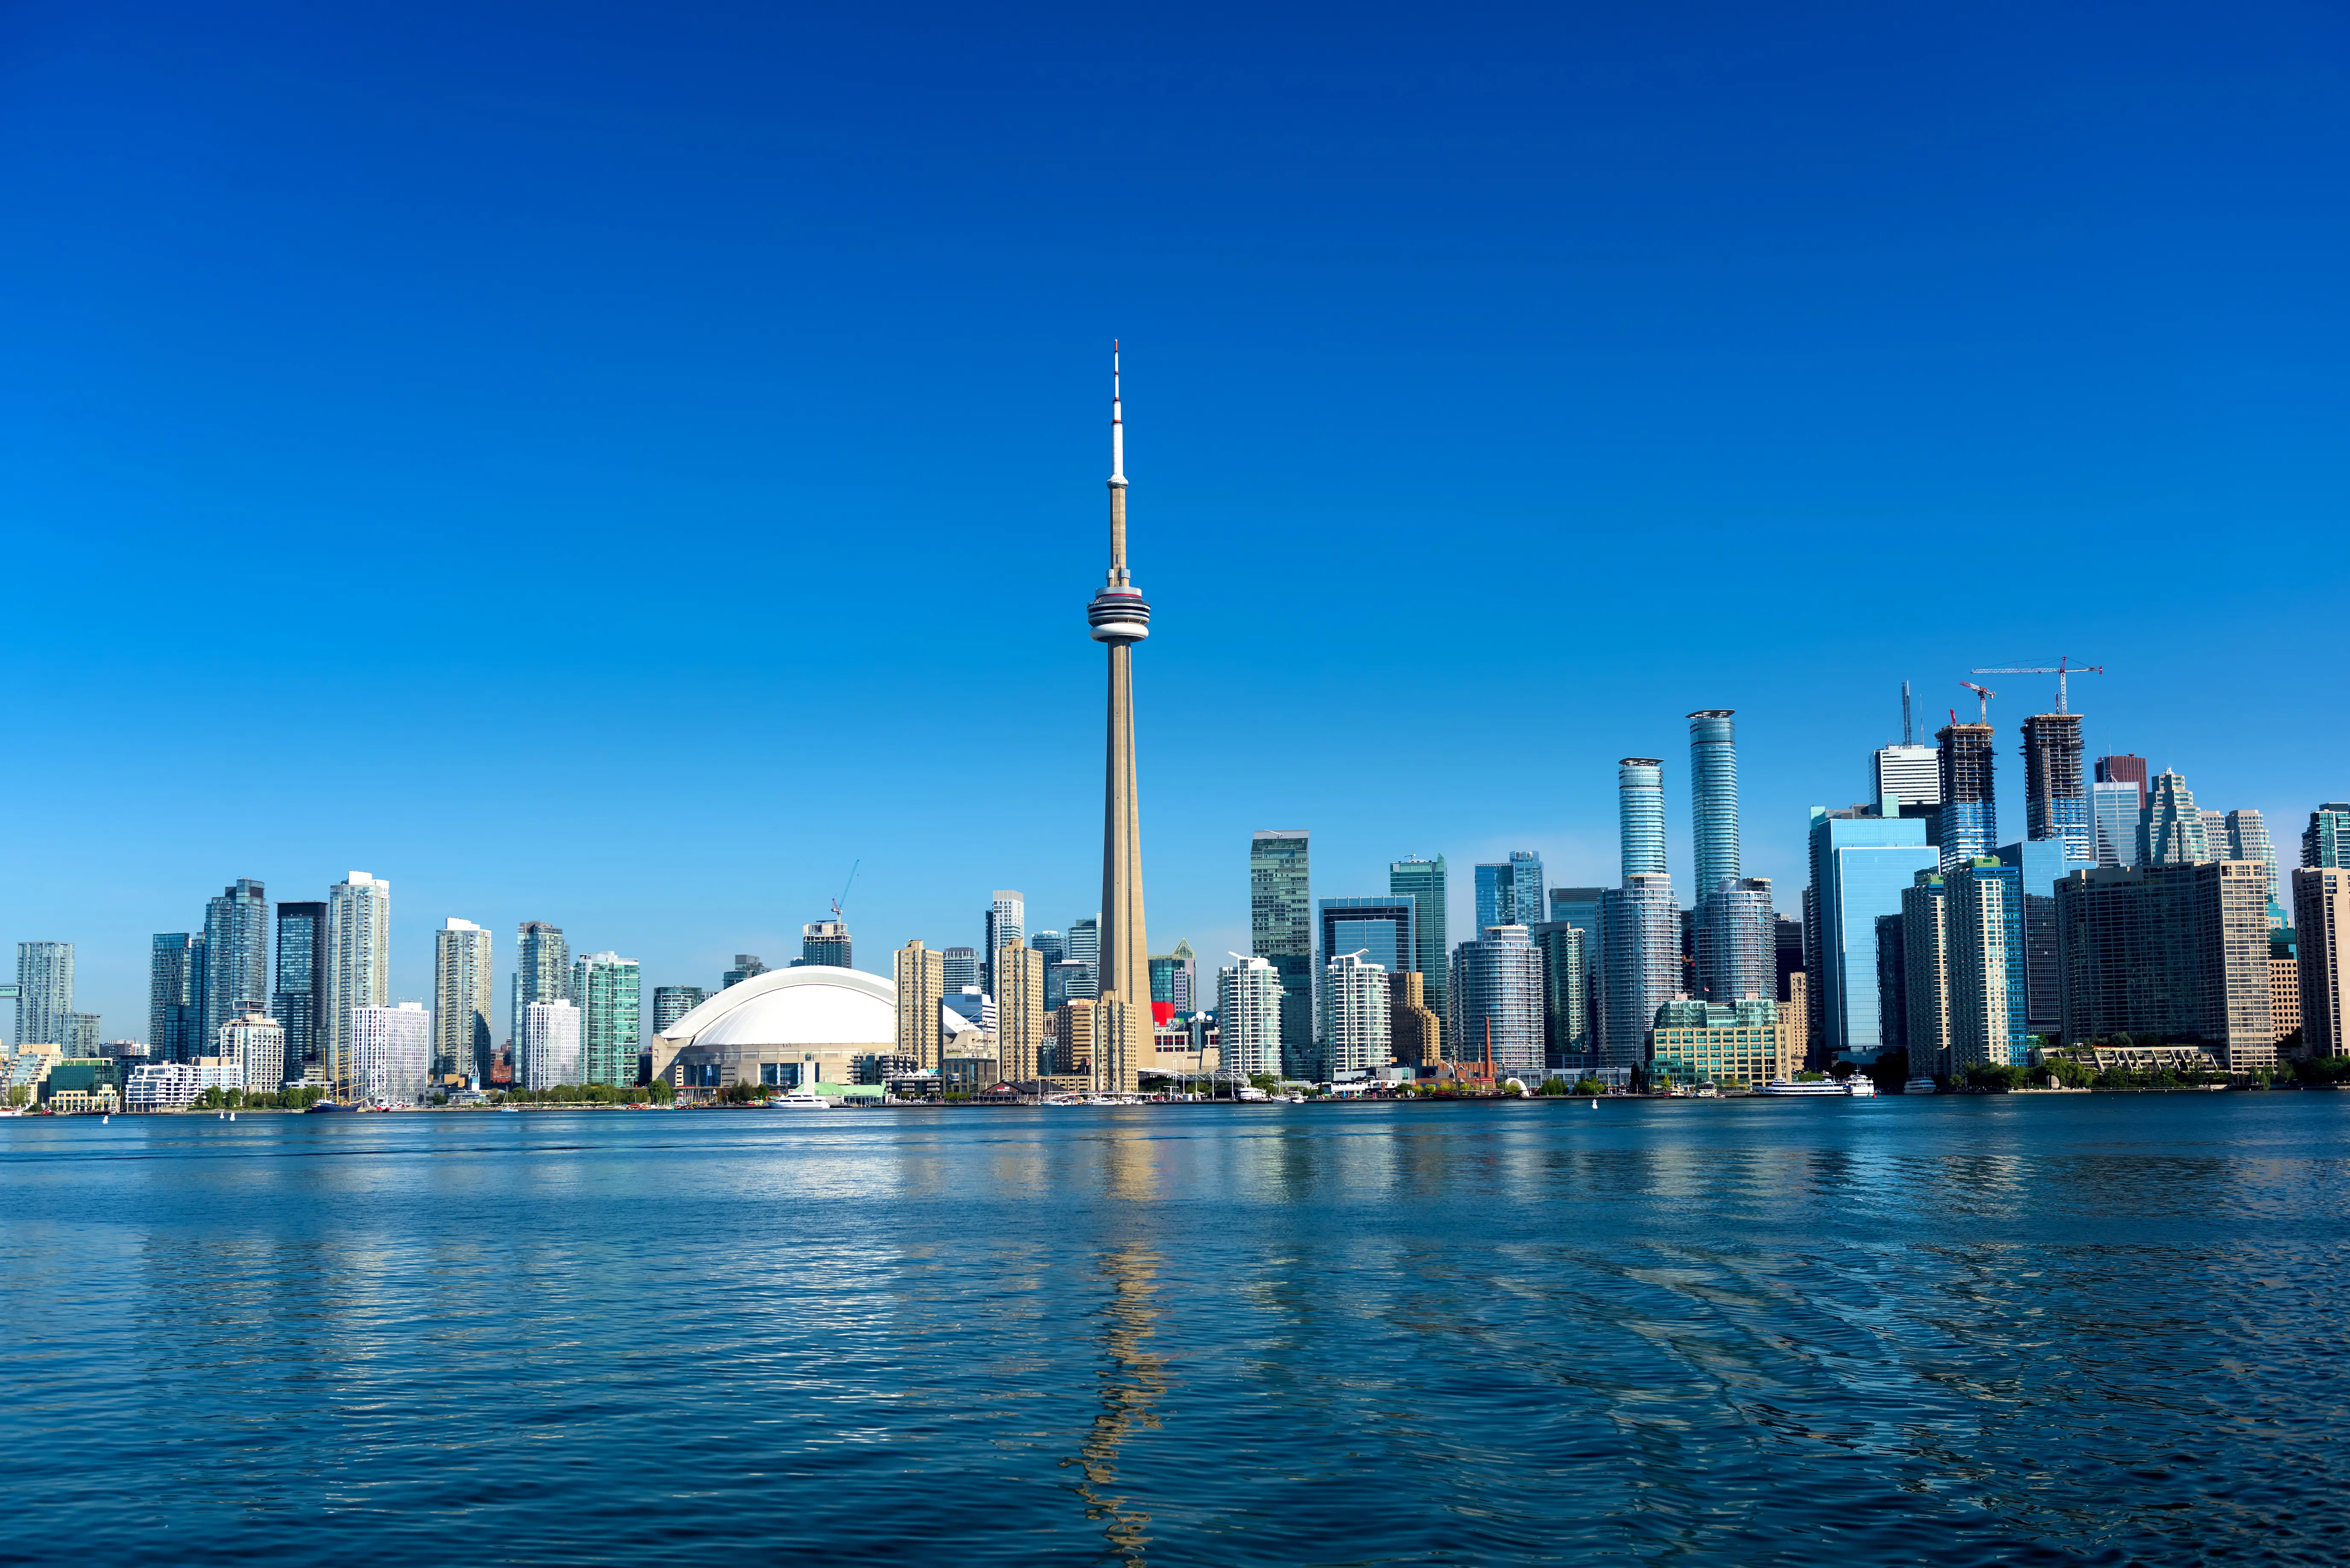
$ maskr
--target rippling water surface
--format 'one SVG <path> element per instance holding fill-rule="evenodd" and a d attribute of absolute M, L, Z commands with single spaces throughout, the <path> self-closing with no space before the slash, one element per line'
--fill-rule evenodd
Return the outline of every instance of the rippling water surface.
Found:
<path fill-rule="evenodd" d="M 1752 1563 L 2343 1562 L 2345 1178 L 2350 1095 L 2285 1094 L 1653 1104 L 1043 1110 L 1 1120 L 0 1440 L 8 1458 L 0 1561 L 732 1563 L 808 1553 L 839 1561 L 1263 1563 L 1576 1562 L 1602 1556 Z"/>

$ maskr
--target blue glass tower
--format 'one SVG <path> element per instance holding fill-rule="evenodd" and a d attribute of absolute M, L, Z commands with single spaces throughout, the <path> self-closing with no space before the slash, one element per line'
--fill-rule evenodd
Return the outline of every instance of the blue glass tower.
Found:
<path fill-rule="evenodd" d="M 1667 874 L 1664 801 L 1661 785 L 1661 763 L 1659 759 L 1629 757 L 1619 760 L 1619 807 L 1622 876 Z"/>
<path fill-rule="evenodd" d="M 1691 798 L 1694 884 L 1691 906 L 1701 910 L 1721 883 L 1742 877 L 1737 769 L 1733 710 L 1709 710 L 1690 713 Z"/>
<path fill-rule="evenodd" d="M 1939 869 L 1936 849 L 1927 844 L 1924 820 L 1813 807 L 1811 814 L 1810 847 L 1811 890 L 1819 969 L 1814 1006 L 1820 1012 L 1822 1040 L 1830 1057 L 1873 1063 L 1882 1047 L 1877 917 L 1900 912 L 1902 891 L 1914 884 L 1917 871 Z"/>

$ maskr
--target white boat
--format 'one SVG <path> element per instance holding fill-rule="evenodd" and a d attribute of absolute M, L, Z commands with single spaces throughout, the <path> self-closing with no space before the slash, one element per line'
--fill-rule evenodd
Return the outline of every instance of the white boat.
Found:
<path fill-rule="evenodd" d="M 1293 1091 L 1286 1096 L 1287 1103 L 1294 1105 L 1303 1105 L 1305 1098 L 1301 1092 Z"/>
<path fill-rule="evenodd" d="M 784 1095 L 773 1098 L 768 1102 L 772 1108 L 793 1110 L 827 1110 L 833 1107 L 823 1097 L 811 1089 L 803 1087 L 794 1089 Z"/>
<path fill-rule="evenodd" d="M 1752 1092 L 1757 1096 L 1778 1096 L 1871 1097 L 1877 1094 L 1874 1083 L 1864 1075 L 1856 1074 L 1850 1079 L 1793 1080 L 1780 1079 L 1756 1086 Z"/>
<path fill-rule="evenodd" d="M 1265 1102 L 1268 1097 L 1266 1092 L 1251 1085 L 1236 1087 L 1234 1094 L 1235 1100 L 1243 1102 Z"/>
<path fill-rule="evenodd" d="M 1932 1095 L 1938 1092 L 1936 1080 L 1929 1076 L 1918 1076 L 1908 1079 L 1903 1087 L 1904 1095 Z"/>

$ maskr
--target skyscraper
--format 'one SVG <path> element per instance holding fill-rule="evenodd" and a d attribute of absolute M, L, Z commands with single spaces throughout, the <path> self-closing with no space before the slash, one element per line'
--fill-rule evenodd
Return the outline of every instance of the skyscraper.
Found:
<path fill-rule="evenodd" d="M 2168 769 L 2149 782 L 2140 830 L 2139 864 L 2145 867 L 2195 864 L 2213 860 L 2202 817 L 2182 775 Z"/>
<path fill-rule="evenodd" d="M 16 1044 L 65 1044 L 70 1016 L 74 1012 L 75 949 L 70 942 L 26 941 L 17 944 L 17 1004 Z"/>
<path fill-rule="evenodd" d="M 1619 761 L 1619 809 L 1622 876 L 1667 874 L 1666 855 L 1665 810 L 1661 784 L 1661 763 L 1659 759 L 1627 757 Z"/>
<path fill-rule="evenodd" d="M 1901 910 L 1903 889 L 1913 885 L 1917 870 L 1939 868 L 1936 850 L 1926 843 L 1926 823 L 1912 817 L 1886 818 L 1860 809 L 1834 811 L 1815 806 L 1811 810 L 1807 910 L 1815 987 L 1807 998 L 1820 1047 L 1828 1058 L 1872 1064 L 1882 1047 L 1877 918 Z"/>
<path fill-rule="evenodd" d="M 389 1002 L 389 882 L 354 870 L 344 882 L 328 888 L 328 961 L 327 985 L 328 1077 L 339 1099 L 369 1092 L 352 1059 L 354 1012 L 362 1009 L 385 1011 Z M 403 1050 L 408 1020 L 382 1023 L 380 1044 Z M 430 1058 L 429 1019 L 421 1050 Z"/>
<path fill-rule="evenodd" d="M 1304 1078 L 1310 1074 L 1315 1038 L 1314 1017 L 1313 936 L 1308 835 L 1305 830 L 1271 830 L 1253 834 L 1250 860 L 1252 945 L 1254 955 L 1273 963 L 1284 991 L 1280 1033 L 1287 1076 Z"/>
<path fill-rule="evenodd" d="M 1131 664 L 1133 647 L 1149 636 L 1149 609 L 1128 571 L 1127 481 L 1123 470 L 1123 432 L 1117 348 L 1113 344 L 1112 472 L 1109 477 L 1110 561 L 1105 586 L 1087 606 L 1090 636 L 1107 648 L 1108 711 L 1100 941 L 1097 1030 L 1097 1080 L 1123 1086 L 1136 1079 L 1151 1044 Z"/>
<path fill-rule="evenodd" d="M 1243 1081 L 1258 1075 L 1282 1075 L 1285 1054 L 1281 1033 L 1287 992 L 1274 963 L 1263 958 L 1232 954 L 1236 963 L 1219 971 L 1219 1024 L 1222 1072 L 1227 1076 Z"/>
<path fill-rule="evenodd" d="M 897 1054 L 914 1058 L 920 1069 L 931 1069 L 940 1066 L 938 1016 L 945 988 L 942 953 L 926 948 L 919 939 L 910 940 L 895 953 L 894 969 L 897 995 Z"/>
<path fill-rule="evenodd" d="M 433 1075 L 476 1075 L 484 1084 L 490 1080 L 494 1051 L 491 1014 L 494 975 L 491 932 L 473 922 L 451 917 L 435 935 L 435 986 Z"/>
<path fill-rule="evenodd" d="M 1992 853 L 1998 839 L 1994 787 L 1994 730 L 1986 722 L 1962 724 L 1954 721 L 1936 733 L 1940 748 L 1941 795 L 1939 845 L 1940 867 L 1947 873 Z"/>
<path fill-rule="evenodd" d="M 997 950 L 993 958 L 999 1075 L 1002 1081 L 1016 1083 L 1031 1082 L 1040 1075 L 1045 1032 L 1045 969 L 1040 954 L 1025 946 L 1015 932 Z"/>
<path fill-rule="evenodd" d="M 980 980 L 983 989 L 994 995 L 993 956 L 999 950 L 1012 942 L 1023 940 L 1024 935 L 1024 896 L 1017 890 L 997 889 L 993 892 L 990 905 L 984 916 L 984 939 L 981 948 L 983 972 Z"/>
<path fill-rule="evenodd" d="M 2297 940 L 2300 1015 L 2305 1050 L 2314 1056 L 2350 1055 L 2350 976 L 2344 971 L 2350 963 L 2350 870 L 2338 867 L 2313 867 L 2295 869 L 2291 879 L 2293 900 L 2293 927 Z"/>
<path fill-rule="evenodd" d="M 214 1050 L 204 1054 L 220 1055 L 234 1064 L 240 1085 L 248 1092 L 276 1092 L 286 1078 L 286 1036 L 280 1023 L 256 1004 L 224 1023 L 216 1037 Z"/>
<path fill-rule="evenodd" d="M 432 1045 L 430 1015 L 421 1002 L 409 1002 L 391 1006 L 359 1003 L 343 1012 L 344 1049 L 338 1059 L 348 1064 L 348 1084 L 338 1086 L 344 1096 L 370 1104 L 410 1106 L 421 1104 L 426 1094 Z"/>
<path fill-rule="evenodd" d="M 1082 981 L 1073 975 L 1066 991 L 1069 996 L 1097 1001 L 1101 976 L 1099 963 L 1099 918 L 1097 914 L 1073 921 L 1066 939 L 1067 957 L 1084 966 Z"/>
<path fill-rule="evenodd" d="M 1382 897 L 1324 898 L 1317 905 L 1323 993 L 1320 1011 L 1323 1053 L 1328 1063 L 1337 1061 L 1329 990 L 1336 961 L 1343 955 L 1358 952 L 1387 975 L 1410 969 L 1416 961 L 1415 898 L 1393 894 Z"/>
<path fill-rule="evenodd" d="M 1093 981 L 1089 967 L 1080 960 L 1066 959 L 1045 963 L 1045 1010 L 1048 1013 L 1058 1012 L 1072 999 L 1089 1001 Z"/>
<path fill-rule="evenodd" d="M 1028 944 L 1048 967 L 1072 958 L 1066 934 L 1055 929 L 1046 929 L 1036 931 L 1028 940 Z"/>
<path fill-rule="evenodd" d="M 1377 1071 L 1391 1061 L 1390 1007 L 1388 968 L 1354 953 L 1338 953 L 1325 964 L 1326 1047 L 1327 1077 L 1355 1076 Z"/>
<path fill-rule="evenodd" d="M 1680 991 L 1680 924 L 1678 902 L 1669 875 L 1660 871 L 1628 873 L 1620 888 L 1605 889 L 1601 906 L 1600 1064 L 1607 1069 L 1627 1069 L 1644 1064 L 1657 1009 Z M 1473 1042 L 1455 1041 L 1456 1059 L 1466 1059 Z"/>
<path fill-rule="evenodd" d="M 722 977 L 722 989 L 729 988 L 747 979 L 768 972 L 768 967 L 757 954 L 736 953 L 733 967 L 724 971 Z M 806 944 L 806 939 L 804 934 L 804 949 Z"/>
<path fill-rule="evenodd" d="M 2027 840 L 2062 839 L 2067 846 L 2068 857 L 2084 866 L 2095 860 L 2093 826 L 2084 774 L 2080 714 L 2060 711 L 2032 715 L 2023 722 Z"/>
<path fill-rule="evenodd" d="M 241 877 L 207 904 L 205 928 L 204 1054 L 210 1054 L 221 1027 L 250 1006 L 265 1007 L 269 996 L 269 907 L 261 882 Z"/>
<path fill-rule="evenodd" d="M 806 923 L 803 928 L 802 964 L 852 968 L 853 940 L 844 922 L 837 919 Z"/>
<path fill-rule="evenodd" d="M 1440 855 L 1430 860 L 1410 856 L 1389 864 L 1389 893 L 1412 897 L 1415 908 L 1415 952 L 1412 970 L 1424 975 L 1422 992 L 1426 1005 L 1440 1018 L 1446 1013 L 1445 989 L 1448 977 L 1447 872 L 1445 858 Z"/>
<path fill-rule="evenodd" d="M 1897 815 L 1896 802 L 1905 805 L 1939 805 L 1941 801 L 1939 754 L 1933 746 L 1904 743 L 1879 748 L 1872 756 L 1872 782 L 1877 812 L 1884 815 Z"/>
<path fill-rule="evenodd" d="M 2267 867 L 2271 923 L 2273 929 L 2288 923 L 2280 901 L 2281 888 L 2276 852 L 2262 814 L 2252 807 L 2227 811 L 2221 820 L 2221 835 L 2212 845 L 2215 857 L 2256 861 Z"/>
<path fill-rule="evenodd" d="M 941 950 L 944 990 L 950 993 L 980 987 L 983 975 L 983 961 L 980 953 L 972 948 L 957 946 Z"/>
<path fill-rule="evenodd" d="M 277 904 L 276 969 L 271 1012 L 286 1033 L 285 1060 L 287 1081 L 297 1081 L 309 1070 L 324 1068 L 328 1037 L 327 981 L 331 964 L 328 905 L 323 901 L 289 901 Z"/>
<path fill-rule="evenodd" d="M 1601 939 L 1600 909 L 1605 889 L 1595 886 L 1547 889 L 1549 921 L 1567 923 L 1583 933 L 1582 950 L 1585 962 L 1584 992 L 1589 1015 L 1584 1032 L 1587 1039 L 1586 1050 L 1596 1048 L 1599 1028 L 1598 1010 L 1604 964 Z"/>
<path fill-rule="evenodd" d="M 185 1063 L 208 1053 L 201 1038 L 203 984 L 203 939 L 201 934 L 162 933 L 152 936 L 151 953 L 151 994 L 149 1046 L 155 1061 Z"/>
<path fill-rule="evenodd" d="M 1951 1074 L 1948 943 L 1948 886 L 1939 871 L 1921 869 L 1915 873 L 1913 885 L 1902 890 L 1899 921 L 1905 947 L 1901 969 L 1906 1016 L 1904 1037 L 1911 1075 L 1939 1077 Z"/>
<path fill-rule="evenodd" d="M 1454 1038 L 1453 1057 L 1459 1062 L 1483 1062 L 1489 1043 L 1495 1078 L 1516 1076 L 1531 1087 L 1542 1077 L 1545 1051 L 1543 961 L 1525 926 L 1513 924 L 1489 929 L 1476 940 L 1461 943 L 1453 954 L 1451 981 L 1454 1013 L 1446 1029 Z"/>
<path fill-rule="evenodd" d="M 1704 999 L 1726 1004 L 1749 997 L 1776 1000 L 1776 918 L 1770 878 L 1741 878 L 1722 883 L 1698 911 L 1697 938 L 1698 968 Z"/>
<path fill-rule="evenodd" d="M 2275 1040 L 2267 964 L 2269 939 L 2262 867 L 2242 862 L 2222 861 L 2079 870 L 2058 885 L 2058 942 L 2064 974 L 2064 1036 L 2081 1044 L 2118 1032 L 2199 1040 L 2231 1068 L 2273 1063 Z"/>
<path fill-rule="evenodd" d="M 2350 804 L 2337 802 L 2323 804 L 2311 814 L 2309 825 L 2303 836 L 2302 867 L 2312 868 L 2350 868 Z"/>
<path fill-rule="evenodd" d="M 1531 939 L 1543 958 L 1545 1066 L 1552 1068 L 1577 1068 L 1587 1065 L 1594 1044 L 1590 1034 L 1587 987 L 1589 965 L 1586 954 L 1586 939 L 1584 929 L 1564 921 L 1546 921 L 1532 929 Z"/>
<path fill-rule="evenodd" d="M 532 1002 L 571 1000 L 571 958 L 567 938 L 561 928 L 541 921 L 524 921 L 518 927 L 509 1017 L 511 1037 L 519 1044 L 525 1011 Z"/>
<path fill-rule="evenodd" d="M 2139 808 L 2143 807 L 2145 792 L 2149 775 L 2146 759 L 2132 753 L 2099 757 L 2095 763 L 2094 776 L 2096 783 L 2131 784 L 2137 786 L 2139 795 Z"/>
<path fill-rule="evenodd" d="M 2024 1031 L 2053 1036 L 2062 1029 L 2061 969 L 2057 949 L 2055 905 L 2056 884 L 2081 864 L 2071 857 L 2072 844 L 2063 839 L 2029 840 L 2002 846 L 1997 854 L 2002 863 L 2017 869 L 2022 914 L 2022 1009 L 2015 1014 Z M 2021 1064 L 2024 1058 L 2017 1054 L 2012 1064 Z"/>
<path fill-rule="evenodd" d="M 2138 854 L 2138 830 L 2144 805 L 2143 781 L 2097 781 L 2090 786 L 2096 865 L 2111 867 L 2136 866 Z"/>
<path fill-rule="evenodd" d="M 566 997 L 546 1001 L 533 1001 L 525 1005 L 515 1032 L 519 1058 L 515 1074 L 522 1086 L 537 1092 L 560 1086 L 577 1086 L 584 1082 L 581 1017 L 578 1008 Z"/>
<path fill-rule="evenodd" d="M 1480 932 L 1496 925 L 1513 924 L 1533 925 L 1545 919 L 1542 866 L 1536 851 L 1512 851 L 1506 862 L 1480 864 L 1474 867 L 1475 925 Z"/>
<path fill-rule="evenodd" d="M 1170 999 L 1178 1013 L 1189 1013 L 1200 1010 L 1201 997 L 1198 981 L 1198 962 L 1196 953 L 1186 940 L 1179 939 L 1170 956 L 1173 962 Z"/>
<path fill-rule="evenodd" d="M 1945 915 L 1950 1073 L 1960 1075 L 1974 1065 L 2022 1065 L 2027 1053 L 2025 961 L 2020 867 L 1983 857 L 1946 876 L 1947 894 Z"/>
<path fill-rule="evenodd" d="M 660 1034 L 708 998 L 703 987 L 687 985 L 656 987 L 654 992 L 652 1033 Z"/>
<path fill-rule="evenodd" d="M 580 957 L 574 961 L 570 990 L 579 1012 L 583 1083 L 616 1086 L 631 1085 L 637 1083 L 640 1044 L 640 965 L 610 950 Z"/>
<path fill-rule="evenodd" d="M 1733 710 L 1705 710 L 1689 714 L 1690 732 L 1694 885 L 1692 902 L 1700 914 L 1721 884 L 1742 877 L 1737 763 Z"/>

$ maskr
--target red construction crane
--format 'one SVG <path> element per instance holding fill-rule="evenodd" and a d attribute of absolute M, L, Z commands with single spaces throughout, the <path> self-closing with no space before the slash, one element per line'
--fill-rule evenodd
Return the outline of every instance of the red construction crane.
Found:
<path fill-rule="evenodd" d="M 1972 670 L 1970 673 L 2056 673 L 2059 677 L 2058 697 L 2056 711 L 2059 714 L 2068 712 L 2066 678 L 2069 673 L 2101 674 L 2106 671 L 2104 666 L 2070 666 L 2068 657 L 2060 656 L 2059 664 L 2054 667 L 2005 667 Z"/>
<path fill-rule="evenodd" d="M 1960 685 L 1978 695 L 1980 704 L 1979 723 L 1988 725 L 1987 707 L 1988 701 L 1995 697 L 1997 693 L 1970 681 L 1960 681 Z"/>

